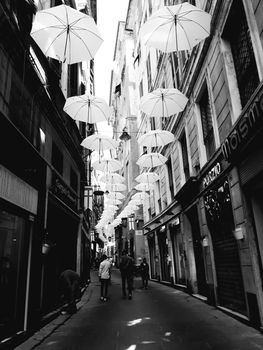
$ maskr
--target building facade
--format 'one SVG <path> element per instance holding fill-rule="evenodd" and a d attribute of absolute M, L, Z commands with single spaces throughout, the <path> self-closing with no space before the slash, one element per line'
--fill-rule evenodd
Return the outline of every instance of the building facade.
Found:
<path fill-rule="evenodd" d="M 83 151 L 79 145 L 87 132 L 85 127 L 73 121 L 63 110 L 66 97 L 83 93 L 88 84 L 83 67 L 79 64 L 65 67 L 57 61 L 46 57 L 30 36 L 33 18 L 36 11 L 63 3 L 58 1 L 31 1 L 2 1 L 0 7 L 1 18 L 0 53 L 1 70 L 0 89 L 1 137 L 0 176 L 0 216 L 1 302 L 0 308 L 1 340 L 8 346 L 7 337 L 10 342 L 39 326 L 43 317 L 61 305 L 59 286 L 59 275 L 66 268 L 74 269 L 80 274 L 83 287 L 87 283 L 89 276 L 88 266 L 90 258 L 89 218 L 84 203 L 84 187 L 88 185 Z M 75 2 L 68 1 L 67 5 L 75 7 Z"/>
<path fill-rule="evenodd" d="M 260 181 L 262 169 L 261 164 L 262 152 L 260 143 L 262 119 L 261 99 L 263 64 L 261 11 L 263 6 L 263 1 L 189 1 L 194 5 L 211 14 L 211 35 L 189 52 L 171 53 L 165 54 L 160 51 L 143 45 L 140 35 L 141 25 L 162 5 L 175 5 L 181 1 L 142 1 L 130 0 L 126 21 L 134 41 L 135 99 L 137 103 L 136 121 L 139 135 L 152 129 L 164 129 L 174 133 L 176 141 L 158 150 L 169 159 L 165 165 L 151 170 L 157 172 L 160 178 L 150 192 L 150 200 L 143 206 L 144 232 L 152 279 L 171 284 L 196 296 L 229 313 L 261 328 L 263 319 L 262 288 L 262 206 Z M 147 93 L 160 87 L 178 89 L 187 96 L 188 102 L 184 111 L 167 119 L 149 118 L 138 109 L 140 98 Z M 151 150 L 138 150 L 138 154 Z"/>

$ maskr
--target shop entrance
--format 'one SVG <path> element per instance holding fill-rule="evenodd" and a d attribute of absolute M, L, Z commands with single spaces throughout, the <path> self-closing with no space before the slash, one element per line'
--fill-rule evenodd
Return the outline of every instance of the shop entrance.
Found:
<path fill-rule="evenodd" d="M 228 182 L 226 179 L 221 185 L 208 192 L 204 198 L 205 202 L 206 215 L 208 224 L 213 242 L 213 246 L 217 281 L 217 294 L 219 305 L 246 315 L 246 307 L 243 282 L 242 276 L 238 249 L 236 241 L 233 234 L 234 226 L 234 222 L 229 187 Z"/>
<path fill-rule="evenodd" d="M 157 278 L 156 273 L 156 257 L 155 240 L 154 235 L 148 237 L 148 243 L 150 259 L 150 274 L 153 279 Z"/>
<path fill-rule="evenodd" d="M 55 200 L 50 198 L 49 201 L 47 225 L 49 241 L 51 241 L 52 247 L 49 253 L 43 257 L 43 265 L 42 278 L 43 288 L 42 307 L 45 314 L 59 305 L 60 301 L 59 274 L 64 270 L 69 269 L 76 270 L 76 253 L 78 229 L 78 219 L 60 205 L 56 204 Z"/>
<path fill-rule="evenodd" d="M 168 253 L 168 241 L 166 231 L 159 231 L 158 234 L 158 240 L 160 256 L 161 273 L 162 277 L 161 275 L 163 281 L 171 282 L 170 268 L 171 260 Z"/>
<path fill-rule="evenodd" d="M 193 245 L 196 267 L 196 273 L 198 289 L 198 293 L 204 296 L 207 296 L 207 286 L 205 274 L 205 270 L 203 254 L 203 250 L 201 242 L 202 242 L 201 237 L 199 221 L 198 216 L 197 207 L 195 206 L 188 211 L 187 212 L 187 216 L 190 222 L 191 226 L 192 235 L 193 241 Z"/>
<path fill-rule="evenodd" d="M 5 338 L 19 331 L 23 330 L 25 311 L 26 285 L 28 251 L 29 237 L 28 233 L 29 223 L 17 210 L 8 210 L 6 204 L 3 208 L 0 201 L 0 339 Z"/>
<path fill-rule="evenodd" d="M 172 245 L 173 258 L 175 271 L 175 283 L 177 284 L 186 285 L 186 254 L 184 241 L 182 233 L 180 227 L 179 223 L 178 225 L 170 225 L 170 233 Z"/>

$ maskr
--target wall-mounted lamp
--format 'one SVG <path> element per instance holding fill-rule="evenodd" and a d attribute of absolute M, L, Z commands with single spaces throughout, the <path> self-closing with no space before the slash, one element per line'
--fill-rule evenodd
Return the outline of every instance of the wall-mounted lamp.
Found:
<path fill-rule="evenodd" d="M 234 236 L 236 240 L 241 240 L 245 238 L 245 230 L 243 226 L 238 226 L 240 227 L 236 227 L 233 232 Z"/>
<path fill-rule="evenodd" d="M 124 126 L 123 131 L 119 138 L 124 141 L 126 142 L 127 141 L 131 139 L 131 136 L 128 134 L 126 126 L 125 128 Z"/>
<path fill-rule="evenodd" d="M 208 237 L 204 236 L 206 237 L 203 237 L 202 244 L 203 247 L 208 247 L 209 244 Z"/>

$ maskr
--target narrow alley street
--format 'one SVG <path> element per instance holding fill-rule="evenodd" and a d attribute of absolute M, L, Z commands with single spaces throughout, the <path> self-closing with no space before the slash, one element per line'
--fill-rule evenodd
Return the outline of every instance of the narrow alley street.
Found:
<path fill-rule="evenodd" d="M 185 293 L 161 284 L 150 282 L 149 290 L 142 290 L 140 277 L 134 280 L 134 291 L 132 300 L 122 300 L 121 295 L 121 282 L 118 270 L 114 270 L 109 293 L 110 299 L 106 302 L 100 302 L 100 286 L 97 276 L 97 271 L 92 271 L 92 280 L 81 300 L 78 312 L 72 316 L 62 315 L 34 335 L 25 342 L 16 348 L 16 350 L 46 349 L 53 350 L 98 350 L 102 349 L 113 350 L 169 349 L 192 350 L 220 349 L 229 350 L 250 350 L 263 349 L 263 337 L 260 332 L 240 322 L 209 305 Z"/>

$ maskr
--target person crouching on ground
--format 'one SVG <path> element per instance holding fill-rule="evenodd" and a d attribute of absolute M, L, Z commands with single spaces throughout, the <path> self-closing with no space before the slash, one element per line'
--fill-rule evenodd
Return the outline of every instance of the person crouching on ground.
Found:
<path fill-rule="evenodd" d="M 80 282 L 80 278 L 79 274 L 74 271 L 70 269 L 67 269 L 61 273 L 60 277 L 60 281 L 61 291 L 64 297 L 67 304 L 63 309 L 62 311 L 63 315 L 65 313 L 72 314 L 76 312 L 77 310 L 76 304 L 76 300 L 80 298 L 81 297 Z"/>
<path fill-rule="evenodd" d="M 128 299 L 132 299 L 133 280 L 134 270 L 134 262 L 133 258 L 128 255 L 127 251 L 123 251 L 122 254 L 119 266 L 121 274 L 122 282 L 122 296 L 124 300 L 126 297 L 126 281 L 127 283 L 128 295 Z"/>
<path fill-rule="evenodd" d="M 100 296 L 101 301 L 107 301 L 108 288 L 110 280 L 111 274 L 111 269 L 112 265 L 106 255 L 102 255 L 102 260 L 99 266 L 99 276 L 101 284 L 101 298 Z"/>

